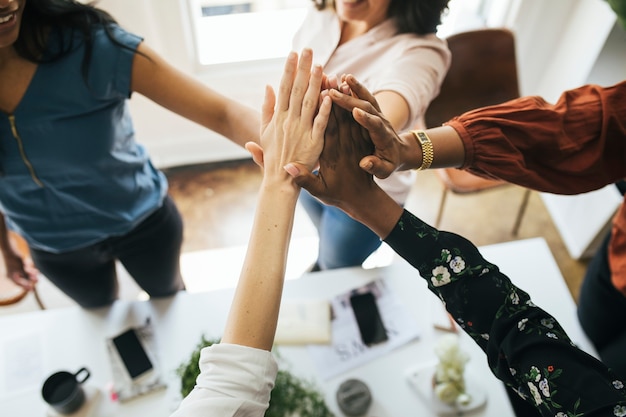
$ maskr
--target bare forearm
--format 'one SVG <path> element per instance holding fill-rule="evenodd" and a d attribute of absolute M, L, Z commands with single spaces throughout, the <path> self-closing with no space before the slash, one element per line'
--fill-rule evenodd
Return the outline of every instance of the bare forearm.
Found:
<path fill-rule="evenodd" d="M 398 93 L 391 91 L 383 91 L 374 95 L 379 105 L 382 112 L 395 130 L 399 131 L 406 126 L 408 121 L 410 110 L 408 105 L 404 98 Z"/>
<path fill-rule="evenodd" d="M 261 109 L 263 124 L 260 134 L 261 150 L 256 143 L 247 144 L 246 148 L 259 160 L 263 160 L 263 181 L 260 188 L 253 228 L 240 277 L 228 317 L 222 342 L 271 351 L 274 340 L 282 294 L 289 243 L 291 236 L 296 203 L 300 190 L 291 177 L 288 166 L 293 161 L 302 162 L 307 171 L 312 170 L 319 158 L 331 108 L 330 99 L 325 99 L 317 107 L 323 76 L 321 66 L 312 64 L 312 51 L 306 48 L 298 59 L 297 53 L 290 53 L 287 58 L 277 97 L 272 87 L 266 87 L 264 102 Z"/>
<path fill-rule="evenodd" d="M 131 86 L 132 90 L 141 94 L 163 107 L 187 119 L 205 127 L 228 138 L 235 143 L 243 147 L 247 141 L 259 142 L 260 118 L 259 112 L 222 94 L 208 86 L 198 79 L 183 72 L 168 63 L 143 42 L 139 46 L 133 63 L 132 80 Z"/>
<path fill-rule="evenodd" d="M 240 146 L 244 146 L 246 142 L 252 141 L 259 144 L 260 116 L 259 112 L 245 105 L 231 100 L 226 107 L 225 114 L 226 116 L 222 134 L 227 137 Z"/>
<path fill-rule="evenodd" d="M 434 158 L 430 168 L 446 168 L 450 167 L 457 168 L 463 165 L 465 157 L 465 150 L 462 142 L 458 134 L 452 127 L 445 126 L 424 130 L 432 142 Z M 400 170 L 418 169 L 422 164 L 423 160 L 422 148 L 412 132 L 408 131 L 398 135 L 408 148 L 406 152 L 402 153 L 405 157 L 399 167 Z"/>
<path fill-rule="evenodd" d="M 248 249 L 223 336 L 222 342 L 242 345 L 260 349 L 271 350 L 274 338 L 284 279 L 287 255 L 298 192 L 297 188 L 292 185 L 290 181 L 276 182 L 265 180 L 260 191 L 252 233 L 249 242 Z"/>
<path fill-rule="evenodd" d="M 173 91 L 169 94 L 163 91 L 149 97 L 167 109 L 183 117 L 223 136 L 242 147 L 249 141 L 259 143 L 260 117 L 259 112 L 241 103 L 220 94 L 197 80 L 188 79 L 179 81 L 178 86 L 181 90 Z"/>
<path fill-rule="evenodd" d="M 185 113 L 180 114 L 197 123 L 227 138 L 236 144 L 242 147 L 248 142 L 252 142 L 259 143 L 260 119 L 260 113 L 248 106 L 210 90 L 200 94 L 196 109 L 184 109 Z"/>
<path fill-rule="evenodd" d="M 355 201 L 348 204 L 344 203 L 340 207 L 353 218 L 368 227 L 382 239 L 386 238 L 396 225 L 403 212 L 403 208 L 396 203 L 388 194 L 378 187 L 369 194 L 363 194 L 363 199 L 360 201 Z"/>
<path fill-rule="evenodd" d="M 210 90 L 202 91 L 208 87 L 204 86 L 203 89 L 198 90 L 198 97 L 195 106 L 183 106 L 171 109 L 180 115 L 205 127 L 227 138 L 236 144 L 242 147 L 248 142 L 252 142 L 259 143 L 260 118 L 260 114 L 251 108 L 243 104 Z"/>

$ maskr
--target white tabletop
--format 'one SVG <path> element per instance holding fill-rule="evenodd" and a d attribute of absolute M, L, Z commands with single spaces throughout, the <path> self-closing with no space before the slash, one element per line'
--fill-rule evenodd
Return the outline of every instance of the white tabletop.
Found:
<path fill-rule="evenodd" d="M 40 385 L 47 375 L 61 369 L 75 371 L 84 365 L 91 370 L 91 377 L 86 384 L 103 392 L 98 416 L 168 416 L 177 405 L 178 378 L 174 370 L 186 360 L 203 335 L 212 338 L 220 338 L 233 292 L 231 288 L 217 291 L 192 294 L 182 293 L 168 300 L 140 302 L 118 301 L 110 308 L 93 311 L 71 308 L 41 311 L 0 318 L 0 402 L 3 415 L 45 416 L 47 408 L 40 395 Z M 434 343 L 441 332 L 433 328 L 433 294 L 428 291 L 424 280 L 403 260 L 388 267 L 368 270 L 353 268 L 312 274 L 285 282 L 285 300 L 312 299 L 329 299 L 337 294 L 382 277 L 396 295 L 415 317 L 420 330 L 420 338 L 386 355 L 329 380 L 320 381 L 306 347 L 279 346 L 278 350 L 295 374 L 316 380 L 325 393 L 329 406 L 338 416 L 342 416 L 335 403 L 335 392 L 340 383 L 351 377 L 359 378 L 370 387 L 375 401 L 368 415 L 380 416 L 431 415 L 424 402 L 408 384 L 405 375 L 408 369 L 434 362 Z M 575 305 L 545 241 L 538 238 L 482 247 L 481 251 L 488 260 L 496 264 L 519 286 L 531 294 L 534 302 L 554 315 L 575 342 L 585 350 L 597 356 L 584 336 L 575 315 Z M 141 325 L 148 316 L 154 325 L 159 356 L 169 388 L 122 404 L 110 402 L 104 389 L 111 380 L 111 368 L 107 358 L 105 339 L 132 325 Z M 471 356 L 467 372 L 478 377 L 488 393 L 487 405 L 482 412 L 472 415 L 501 417 L 514 416 L 500 382 L 490 373 L 483 352 L 463 333 L 462 344 Z"/>

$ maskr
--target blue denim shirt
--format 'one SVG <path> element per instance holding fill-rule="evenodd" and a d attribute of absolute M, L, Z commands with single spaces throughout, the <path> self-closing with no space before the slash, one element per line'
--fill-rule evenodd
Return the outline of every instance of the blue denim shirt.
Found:
<path fill-rule="evenodd" d="M 23 98 L 12 115 L 0 114 L 0 207 L 9 228 L 18 232 L 35 248 L 57 253 L 81 248 L 113 236 L 127 233 L 160 206 L 167 191 L 167 181 L 164 175 L 153 166 L 144 148 L 135 141 L 134 130 L 128 107 L 133 57 L 141 39 L 113 25 L 114 38 L 126 48 L 112 42 L 102 28 L 94 29 L 92 57 L 86 82 L 81 71 L 85 43 L 80 36 L 69 31 L 63 34 L 65 40 L 74 39 L 74 50 L 60 60 L 39 65 Z M 59 39 L 50 35 L 47 54 L 59 47 Z"/>

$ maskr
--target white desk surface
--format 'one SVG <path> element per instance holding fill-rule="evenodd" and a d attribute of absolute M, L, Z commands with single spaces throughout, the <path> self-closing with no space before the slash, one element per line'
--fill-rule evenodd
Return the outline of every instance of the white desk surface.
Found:
<path fill-rule="evenodd" d="M 74 371 L 85 365 L 91 370 L 91 377 L 85 384 L 101 389 L 103 394 L 98 416 L 168 416 L 177 406 L 178 379 L 174 370 L 187 359 L 203 334 L 210 338 L 220 338 L 234 290 L 226 290 L 192 294 L 182 293 L 168 300 L 138 302 L 118 301 L 110 308 L 93 311 L 71 308 L 34 312 L 0 318 L 0 407 L 2 415 L 23 416 L 45 416 L 47 408 L 40 395 L 40 385 L 47 375 L 61 369 Z M 336 294 L 364 284 L 382 276 L 396 295 L 411 311 L 421 331 L 419 339 L 396 350 L 390 355 L 377 359 L 337 377 L 318 383 L 325 391 L 328 404 L 338 417 L 342 415 L 337 408 L 334 395 L 339 384 L 350 377 L 356 377 L 366 382 L 372 391 L 374 402 L 368 415 L 380 416 L 431 415 L 424 403 L 408 385 L 404 373 L 413 366 L 434 362 L 433 345 L 440 332 L 432 327 L 432 294 L 414 269 L 404 261 L 399 261 L 388 267 L 366 270 L 355 268 L 311 274 L 285 283 L 284 299 L 329 299 Z M 530 293 L 535 303 L 551 312 L 580 347 L 597 356 L 584 336 L 575 315 L 575 305 L 544 239 L 536 238 L 482 247 L 481 251 L 488 260 L 495 263 L 520 287 Z M 104 338 L 117 333 L 130 325 L 140 325 L 149 316 L 155 326 L 157 345 L 163 371 L 169 384 L 168 389 L 120 404 L 110 402 L 104 390 L 112 378 Z M 471 356 L 467 371 L 478 377 L 488 392 L 487 406 L 473 416 L 513 417 L 503 386 L 488 370 L 484 353 L 462 332 L 462 344 Z M 316 378 L 316 372 L 305 347 L 278 346 L 279 354 L 292 365 L 291 369 L 300 376 Z M 16 358 L 15 347 L 25 347 L 22 360 L 7 362 Z M 25 370 L 16 375 L 15 369 Z"/>

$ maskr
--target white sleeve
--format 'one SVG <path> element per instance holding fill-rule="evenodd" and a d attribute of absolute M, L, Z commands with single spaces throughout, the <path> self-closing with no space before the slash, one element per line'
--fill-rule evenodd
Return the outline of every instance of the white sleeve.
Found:
<path fill-rule="evenodd" d="M 199 363 L 201 372 L 196 381 L 196 385 L 190 394 L 183 400 L 178 408 L 171 417 L 195 417 L 218 416 L 222 417 L 237 416 L 257 416 L 262 417 L 269 405 L 270 396 L 278 370 L 278 366 L 271 352 L 239 345 L 218 343 L 202 349 Z"/>

